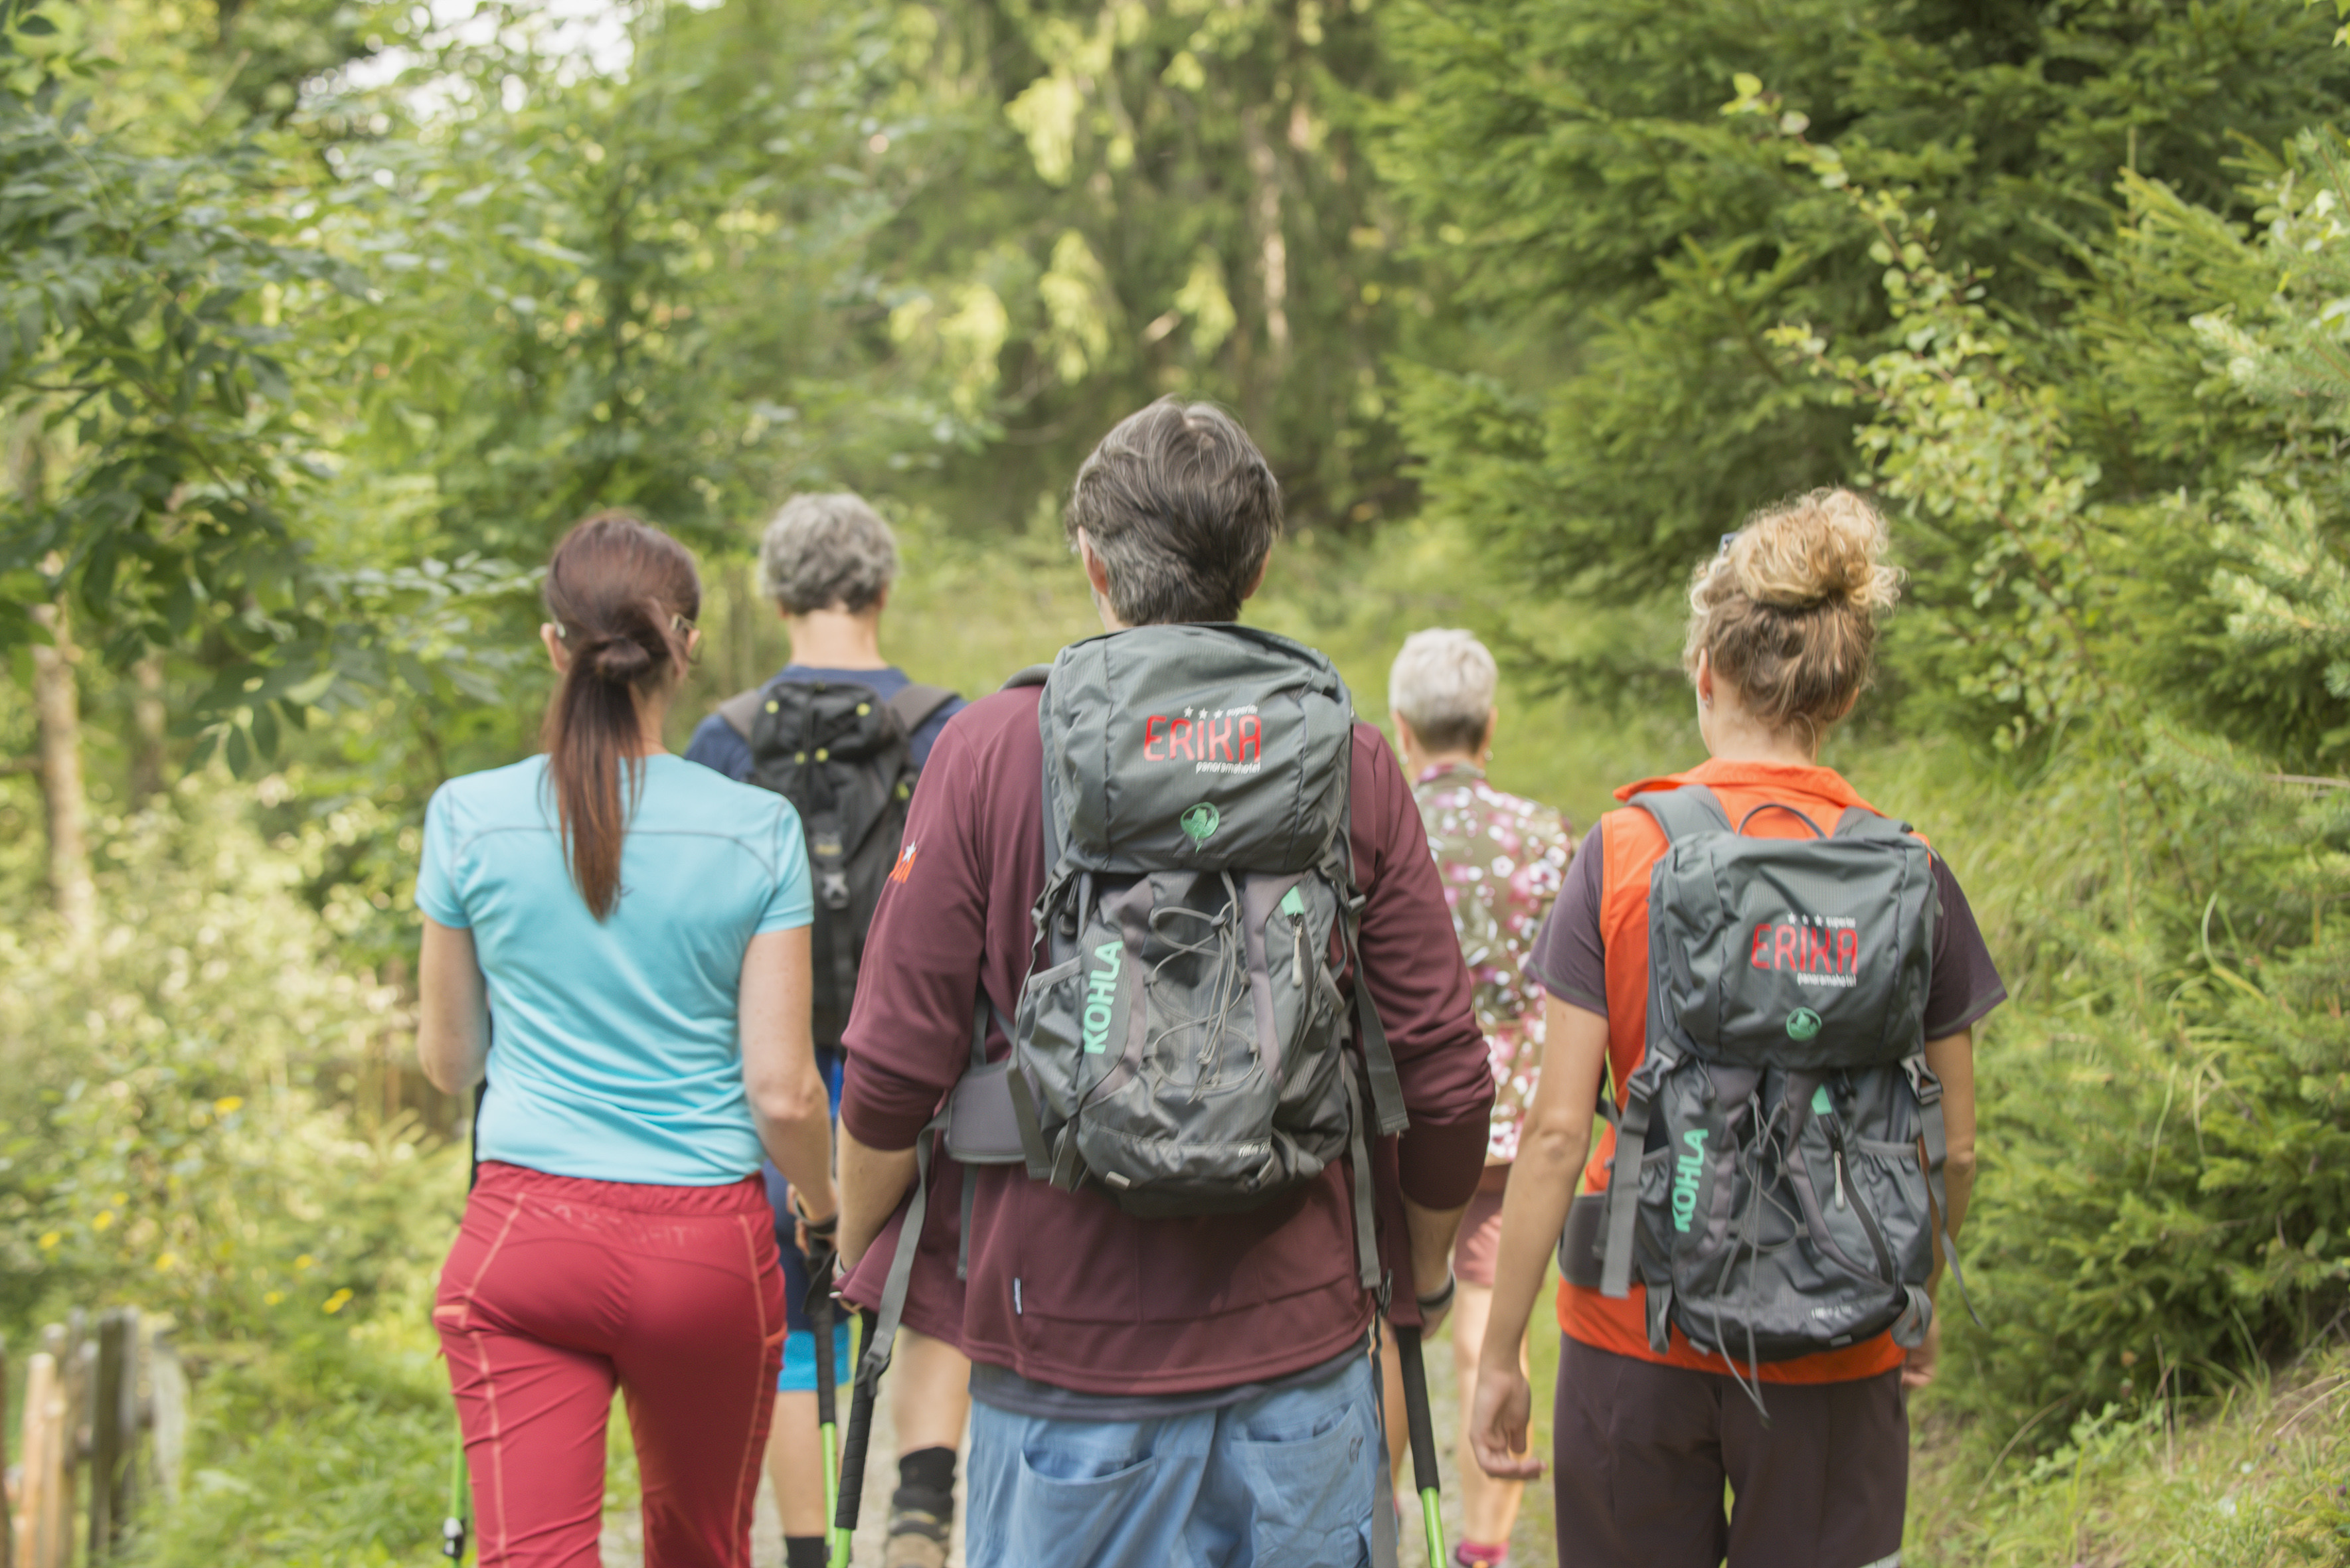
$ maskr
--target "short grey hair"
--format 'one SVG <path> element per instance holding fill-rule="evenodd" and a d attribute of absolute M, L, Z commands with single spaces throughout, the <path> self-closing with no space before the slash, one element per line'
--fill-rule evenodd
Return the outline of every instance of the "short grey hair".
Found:
<path fill-rule="evenodd" d="M 1494 709 L 1498 673 L 1495 658 L 1475 636 L 1462 629 L 1433 628 L 1416 632 L 1407 639 L 1391 667 L 1388 684 L 1389 706 L 1409 723 L 1423 746 L 1432 752 L 1473 752 L 1482 742 Z"/>
<path fill-rule="evenodd" d="M 760 545 L 763 588 L 786 613 L 801 615 L 838 606 L 853 613 L 868 609 L 898 576 L 899 558 L 892 531 L 864 500 L 849 493 L 792 495 L 766 526 Z"/>

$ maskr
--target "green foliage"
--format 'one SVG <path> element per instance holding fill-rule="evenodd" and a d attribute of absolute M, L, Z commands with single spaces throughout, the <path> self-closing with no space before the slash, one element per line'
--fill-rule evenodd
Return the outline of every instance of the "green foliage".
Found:
<path fill-rule="evenodd" d="M 2109 1403 L 2070 1418 L 2050 1413 L 2065 1433 L 2054 1449 L 2026 1460 L 1983 1449 L 1929 1428 L 1903 1555 L 1930 1568 L 2079 1563 L 2272 1568 L 2350 1563 L 2350 1517 L 2341 1477 L 2350 1470 L 2350 1425 L 2341 1418 L 2350 1372 L 2338 1350 L 2272 1380 L 2264 1374 L 2232 1384 L 2210 1398 L 2180 1400 L 2172 1393 L 2131 1408 Z"/>
<path fill-rule="evenodd" d="M 108 926 L 86 945 L 38 924 L 0 935 L 0 1122 L 9 1129 L 0 1162 L 0 1318 L 22 1324 L 37 1308 L 120 1301 L 170 1313 L 198 1340 L 255 1334 L 296 1342 L 360 1315 L 447 1232 L 463 1169 L 418 1132 L 412 1116 L 369 1123 L 352 1104 L 353 1077 L 406 1034 L 396 992 L 337 963 L 332 931 L 296 896 L 299 841 L 265 847 L 248 826 L 249 796 L 187 788 L 180 798 L 187 819 L 157 811 L 119 825 L 101 852 L 100 879 Z"/>
<path fill-rule="evenodd" d="M 1388 10 L 1394 67 L 1409 86 L 1388 113 L 1380 163 L 1473 302 L 1511 343 L 1507 400 L 1471 378 L 1495 362 L 1404 369 L 1406 429 L 1432 504 L 1491 532 L 1546 582 L 1667 587 L 1753 505 L 1841 475 L 1853 417 L 1770 350 L 1768 330 L 1798 319 L 1860 358 L 1894 343 L 1873 226 L 1835 188 L 1785 162 L 1772 143 L 1780 127 L 1832 143 L 1859 182 L 1914 192 L 1913 211 L 1932 213 L 1950 274 L 1974 277 L 2002 314 L 2043 322 L 2062 309 L 2083 248 L 2112 231 L 2111 183 L 2126 166 L 2214 210 L 2239 212 L 2226 161 L 2240 136 L 2270 147 L 2339 109 L 2350 58 L 2325 48 L 2326 20 L 2293 0 L 1988 7 L 1818 0 L 1757 10 L 1730 4 L 1563 6 L 1525 0 L 1406 5 Z M 1721 108 L 1742 75 L 1776 93 L 1773 132 Z M 1451 416 L 1455 400 L 1479 410 L 1471 422 Z"/>

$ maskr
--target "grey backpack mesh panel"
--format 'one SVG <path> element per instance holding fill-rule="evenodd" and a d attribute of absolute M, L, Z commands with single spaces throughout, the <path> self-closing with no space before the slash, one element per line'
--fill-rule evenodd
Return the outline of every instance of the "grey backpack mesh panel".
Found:
<path fill-rule="evenodd" d="M 1856 809 L 1828 836 L 1750 838 L 1735 831 L 1710 790 L 1687 787 L 1635 798 L 1664 827 L 1671 843 L 1650 874 L 1650 1004 L 1646 1054 L 1627 1085 L 1598 1262 L 1601 1290 L 1622 1297 L 1635 1274 L 1646 1284 L 1652 1344 L 1661 1352 L 1672 1324 L 1701 1350 L 1721 1354 L 1732 1369 L 1839 1348 L 1890 1329 L 1905 1345 L 1921 1340 L 1933 1310 L 1926 1294 L 1943 1206 L 1941 1090 L 1923 1064 L 1922 1018 L 1939 906 L 1926 848 L 1902 827 Z M 1585 1267 L 1592 1255 L 1586 1225 L 1583 1241 L 1561 1256 Z"/>

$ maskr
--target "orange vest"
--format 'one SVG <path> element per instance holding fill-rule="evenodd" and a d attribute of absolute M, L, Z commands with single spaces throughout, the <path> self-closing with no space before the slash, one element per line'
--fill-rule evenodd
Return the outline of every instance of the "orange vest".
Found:
<path fill-rule="evenodd" d="M 1607 1004 L 1609 1081 L 1621 1105 L 1631 1075 L 1645 1055 L 1648 995 L 1648 891 L 1651 868 L 1669 847 L 1663 830 L 1644 811 L 1619 808 L 1601 817 L 1603 857 L 1600 920 Z M 1827 833 L 1846 807 L 1866 805 L 1832 768 L 1775 763 L 1711 761 L 1687 773 L 1630 784 L 1615 792 L 1619 801 L 1648 790 L 1700 783 L 1715 792 L 1733 824 L 1765 801 L 1794 806 Z M 1636 1279 L 1626 1300 L 1561 1282 L 1557 1298 L 1559 1324 L 1569 1336 L 1597 1348 L 1644 1361 L 1717 1372 L 1728 1370 L 1721 1355 L 1699 1353 L 1675 1326 L 1665 1355 L 1658 1355 L 1648 1345 L 1644 1286 Z M 1887 1333 L 1843 1349 L 1760 1366 L 1759 1377 L 1766 1383 L 1805 1384 L 1855 1380 L 1877 1376 L 1902 1364 L 1905 1355 Z M 1590 1194 L 1606 1190 L 1615 1128 L 1598 1123 L 1580 1190 Z M 1764 813 L 1748 826 L 1756 836 L 1802 836 L 1806 829 L 1785 813 Z"/>

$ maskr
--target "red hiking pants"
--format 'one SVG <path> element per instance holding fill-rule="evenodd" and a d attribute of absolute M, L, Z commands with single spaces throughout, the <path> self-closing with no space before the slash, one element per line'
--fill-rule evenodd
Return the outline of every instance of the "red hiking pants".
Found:
<path fill-rule="evenodd" d="M 768 1202 L 757 1176 L 719 1188 L 665 1187 L 560 1177 L 485 1161 L 439 1285 L 435 1312 L 464 1435 L 482 1568 L 594 1568 L 598 1563 L 608 1414 L 615 1384 L 624 1390 L 639 1463 L 647 1568 L 751 1568 L 750 1529 L 785 1331 L 784 1295 Z"/>

